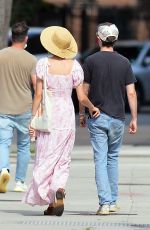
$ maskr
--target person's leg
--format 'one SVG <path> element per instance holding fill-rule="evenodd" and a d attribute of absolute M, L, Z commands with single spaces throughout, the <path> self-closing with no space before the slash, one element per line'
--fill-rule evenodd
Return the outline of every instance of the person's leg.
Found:
<path fill-rule="evenodd" d="M 109 120 L 107 118 L 109 117 L 104 115 L 106 114 L 102 114 L 96 119 L 89 119 L 88 122 L 88 126 L 90 134 L 92 146 L 94 151 L 95 172 L 95 176 L 98 194 L 99 199 L 99 203 L 101 206 L 105 204 L 109 204 L 111 201 L 111 193 L 108 179 L 107 170 L 107 159 L 108 143 L 108 139 L 107 132 Z"/>
<path fill-rule="evenodd" d="M 10 169 L 9 160 L 9 149 L 12 141 L 13 135 L 13 123 L 11 119 L 11 116 L 4 115 L 0 115 L 0 171 L 4 168 L 9 170 Z"/>
<path fill-rule="evenodd" d="M 9 181 L 10 177 L 9 170 L 10 170 L 9 159 L 9 148 L 11 144 L 13 135 L 13 116 L 1 115 L 0 116 L 0 193 L 4 193 L 7 192 L 7 185 Z"/>
<path fill-rule="evenodd" d="M 26 177 L 27 169 L 30 158 L 30 142 L 29 129 L 28 131 L 29 124 L 31 117 L 31 111 L 30 111 L 23 114 L 19 115 L 16 116 L 16 120 L 17 136 L 17 148 L 18 152 L 17 157 L 17 162 L 16 175 L 15 180 L 18 181 L 24 182 Z"/>
<path fill-rule="evenodd" d="M 112 205 L 117 203 L 116 202 L 118 197 L 118 157 L 122 142 L 124 130 L 124 121 L 122 121 L 117 119 L 111 118 L 110 123 L 108 137 L 108 152 L 107 167 L 109 182 L 111 190 L 111 199 L 112 197 L 111 203 Z"/>

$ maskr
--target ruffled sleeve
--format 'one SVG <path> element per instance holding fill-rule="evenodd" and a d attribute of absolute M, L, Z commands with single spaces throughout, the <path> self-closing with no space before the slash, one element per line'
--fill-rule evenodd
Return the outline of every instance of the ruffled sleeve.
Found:
<path fill-rule="evenodd" d="M 80 64 L 75 60 L 75 65 L 73 71 L 73 88 L 75 88 L 82 83 L 83 83 L 84 77 L 83 69 L 82 68 Z"/>
<path fill-rule="evenodd" d="M 42 81 L 43 79 L 44 73 L 46 70 L 46 60 L 48 59 L 44 58 L 42 58 L 37 62 L 36 69 L 36 74 L 37 78 L 41 79 Z"/>

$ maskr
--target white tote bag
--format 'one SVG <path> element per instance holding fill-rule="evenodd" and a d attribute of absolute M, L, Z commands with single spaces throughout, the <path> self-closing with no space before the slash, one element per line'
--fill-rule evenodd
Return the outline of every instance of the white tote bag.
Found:
<path fill-rule="evenodd" d="M 49 132 L 51 131 L 52 121 L 51 123 L 52 113 L 52 96 L 51 91 L 48 90 L 46 84 L 46 78 L 44 75 L 43 80 L 44 86 L 43 91 L 42 108 L 42 113 L 41 115 L 37 115 L 32 119 L 31 123 L 31 127 L 35 129 L 43 132 Z"/>

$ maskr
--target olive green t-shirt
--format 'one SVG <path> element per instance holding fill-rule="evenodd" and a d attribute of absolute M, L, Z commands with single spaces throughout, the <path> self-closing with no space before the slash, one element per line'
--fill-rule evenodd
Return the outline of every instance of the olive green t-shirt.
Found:
<path fill-rule="evenodd" d="M 0 51 L 0 113 L 3 114 L 12 114 L 14 115 L 21 114 L 31 109 L 32 103 L 32 83 L 31 76 L 34 74 L 35 70 L 36 62 L 36 58 L 28 52 L 26 50 L 12 47 L 8 47 L 1 50 Z"/>

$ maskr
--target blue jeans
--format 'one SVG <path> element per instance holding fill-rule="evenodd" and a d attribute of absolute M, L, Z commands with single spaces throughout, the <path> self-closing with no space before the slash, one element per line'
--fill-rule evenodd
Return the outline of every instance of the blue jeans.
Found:
<path fill-rule="evenodd" d="M 118 196 L 118 157 L 120 149 L 122 142 L 124 130 L 124 123 L 126 123 L 122 120 L 116 119 L 105 114 L 106 113 L 101 113 L 99 117 L 98 118 L 94 118 L 88 119 L 88 126 L 90 134 L 91 140 L 92 145 L 94 153 L 95 171 L 95 178 L 96 182 L 99 201 L 100 206 L 101 205 L 106 204 L 115 204 L 117 200 Z"/>
<path fill-rule="evenodd" d="M 17 160 L 16 175 L 15 179 L 16 181 L 20 180 L 24 182 L 25 181 L 27 169 L 30 157 L 30 138 L 28 128 L 31 117 L 31 111 L 29 111 L 19 115 L 10 115 L 0 114 L 0 172 L 2 168 L 6 168 L 10 170 L 9 155 L 9 149 L 12 142 L 13 137 L 14 129 L 16 129 L 17 135 Z"/>

